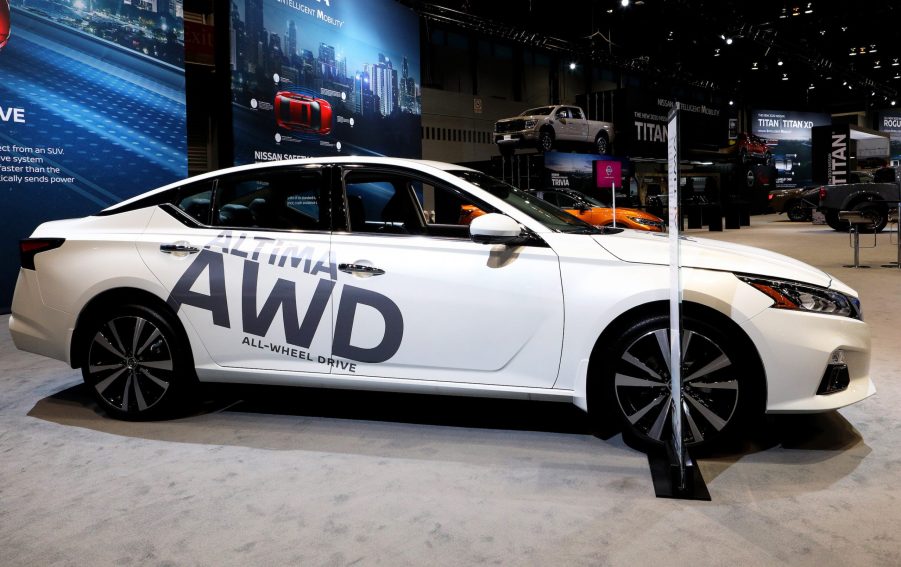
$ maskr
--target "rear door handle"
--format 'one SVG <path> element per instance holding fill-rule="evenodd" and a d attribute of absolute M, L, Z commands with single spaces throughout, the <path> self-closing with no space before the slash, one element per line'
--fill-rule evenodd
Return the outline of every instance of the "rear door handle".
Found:
<path fill-rule="evenodd" d="M 198 253 L 200 249 L 196 247 L 192 246 L 185 242 L 186 243 L 160 244 L 160 251 L 164 253 L 184 256 L 185 255 Z"/>
<path fill-rule="evenodd" d="M 385 270 L 379 268 L 357 264 L 347 264 L 343 263 L 338 265 L 339 270 L 346 273 L 353 274 L 376 276 L 385 274 Z"/>

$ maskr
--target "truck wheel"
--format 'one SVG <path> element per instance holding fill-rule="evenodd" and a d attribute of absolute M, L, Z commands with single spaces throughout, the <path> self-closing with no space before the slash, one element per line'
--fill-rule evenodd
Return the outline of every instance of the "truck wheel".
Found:
<path fill-rule="evenodd" d="M 596 149 L 598 154 L 604 155 L 609 152 L 609 143 L 608 139 L 606 135 L 602 133 L 603 134 L 599 134 L 596 140 Z"/>
<path fill-rule="evenodd" d="M 786 208 L 785 211 L 790 221 L 796 222 L 809 221 L 810 219 L 810 212 L 808 208 L 804 206 L 800 200 L 796 200 L 789 203 Z"/>
<path fill-rule="evenodd" d="M 868 225 L 860 225 L 860 232 L 867 233 L 878 233 L 882 231 L 887 224 L 887 211 L 884 205 L 871 202 L 862 202 L 854 206 L 852 210 L 861 212 L 873 219 L 873 223 Z"/>
<path fill-rule="evenodd" d="M 548 130 L 544 130 L 539 133 L 538 144 L 538 150 L 542 153 L 550 151 L 553 149 L 554 141 L 554 135 L 552 131 Z"/>
<path fill-rule="evenodd" d="M 830 210 L 824 213 L 824 214 L 827 225 L 834 230 L 839 231 L 847 232 L 850 228 L 849 223 L 843 221 L 838 218 L 838 211 Z"/>

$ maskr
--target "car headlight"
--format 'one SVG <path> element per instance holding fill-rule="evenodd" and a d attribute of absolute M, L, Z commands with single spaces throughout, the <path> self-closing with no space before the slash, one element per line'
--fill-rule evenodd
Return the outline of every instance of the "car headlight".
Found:
<path fill-rule="evenodd" d="M 524 125 L 525 129 L 530 129 L 534 128 L 537 122 L 533 119 L 529 120 L 525 120 Z"/>
<path fill-rule="evenodd" d="M 645 226 L 657 227 L 661 227 L 664 225 L 659 221 L 653 220 L 640 217 L 627 216 L 627 218 L 636 223 Z"/>
<path fill-rule="evenodd" d="M 798 282 L 746 275 L 736 275 L 739 279 L 755 288 L 774 300 L 773 308 L 781 309 L 807 311 L 817 313 L 849 317 L 862 320 L 862 309 L 858 299 L 833 290 Z"/>

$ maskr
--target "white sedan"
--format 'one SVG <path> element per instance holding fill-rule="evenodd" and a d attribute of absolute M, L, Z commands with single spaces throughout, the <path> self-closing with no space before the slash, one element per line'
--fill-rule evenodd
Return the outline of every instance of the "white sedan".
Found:
<path fill-rule="evenodd" d="M 157 419 L 184 408 L 198 382 L 237 382 L 569 401 L 600 419 L 614 418 L 635 440 L 653 445 L 669 437 L 671 403 L 668 361 L 668 245 L 666 236 L 594 227 L 530 195 L 476 171 L 443 163 L 384 158 L 334 158 L 258 164 L 209 173 L 157 189 L 85 218 L 44 223 L 22 244 L 20 268 L 9 327 L 17 347 L 81 367 L 86 384 L 108 415 L 128 419 Z M 826 412 L 861 400 L 875 392 L 869 374 L 870 338 L 855 291 L 824 272 L 784 256 L 753 248 L 688 238 L 682 243 L 684 435 L 689 446 L 713 443 L 764 413 Z"/>

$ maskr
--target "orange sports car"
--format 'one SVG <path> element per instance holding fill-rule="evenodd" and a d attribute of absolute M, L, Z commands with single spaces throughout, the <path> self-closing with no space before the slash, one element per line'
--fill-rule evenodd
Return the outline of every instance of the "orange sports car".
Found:
<path fill-rule="evenodd" d="M 534 192 L 535 195 L 588 223 L 597 226 L 613 226 L 613 209 L 595 198 L 573 190 L 556 189 Z M 661 218 L 636 209 L 621 207 L 616 207 L 616 226 L 622 228 L 629 228 L 654 232 L 665 232 L 666 228 L 665 223 Z M 462 205 L 459 224 L 468 224 L 475 218 L 484 214 L 483 210 L 471 205 Z"/>
<path fill-rule="evenodd" d="M 539 197 L 592 225 L 601 226 L 613 226 L 613 210 L 608 204 L 604 203 L 593 197 L 577 191 L 561 189 L 555 189 L 535 192 Z M 665 232 L 665 224 L 663 220 L 656 216 L 636 209 L 621 207 L 616 207 L 616 227 L 628 228 L 656 232 Z"/>

